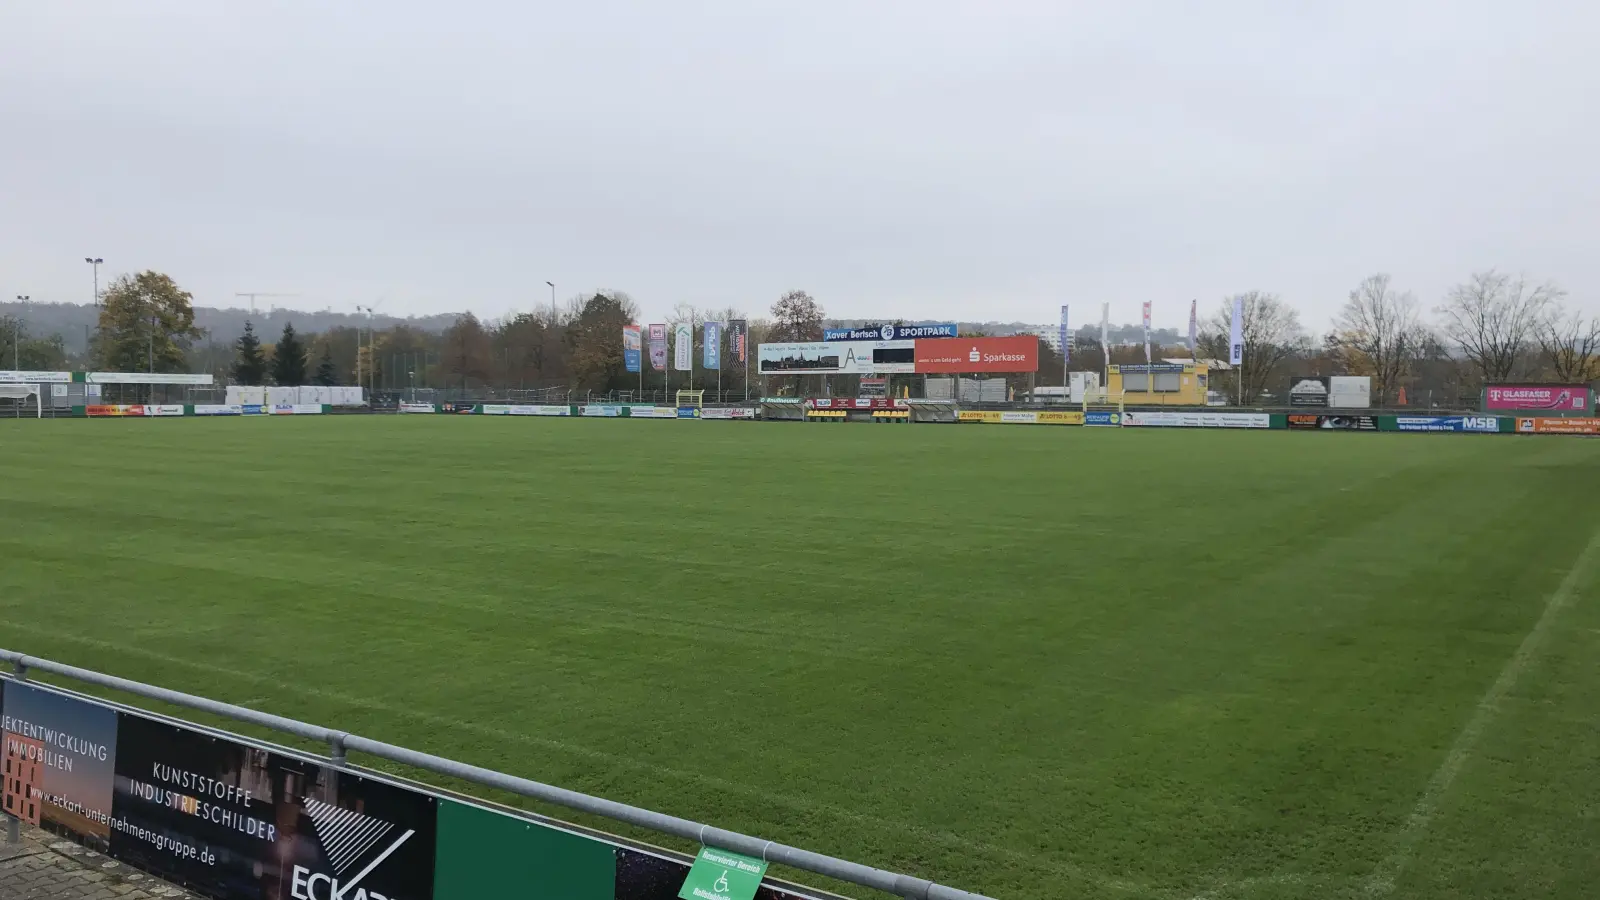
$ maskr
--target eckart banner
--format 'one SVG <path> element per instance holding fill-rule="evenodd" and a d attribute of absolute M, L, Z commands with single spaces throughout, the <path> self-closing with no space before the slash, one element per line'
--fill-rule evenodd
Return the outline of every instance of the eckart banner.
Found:
<path fill-rule="evenodd" d="M 133 867 L 217 900 L 471 900 L 536 897 L 594 900 L 676 900 L 697 883 L 691 860 L 668 851 L 613 840 L 437 791 L 349 764 L 336 769 L 319 757 L 61 690 L 0 677 L 0 738 L 4 759 L 3 809 L 10 815 Z M 757 900 L 808 900 L 800 889 L 763 879 L 764 867 L 749 864 L 747 880 L 705 870 L 702 852 L 700 875 L 714 900 L 752 895 Z"/>
<path fill-rule="evenodd" d="M 1033 334 L 1005 337 L 989 337 L 925 340 L 915 341 L 914 371 L 918 373 L 1012 373 L 1037 371 L 1039 338 Z"/>
<path fill-rule="evenodd" d="M 1240 428 L 1269 428 L 1271 423 L 1270 414 L 1236 413 L 1163 412 L 1127 411 L 1122 414 L 1122 425 L 1127 426 L 1161 427 Z"/>
<path fill-rule="evenodd" d="M 1407 432 L 1458 432 L 1499 433 L 1499 418 L 1492 416 L 1396 416 L 1396 430 Z"/>
<path fill-rule="evenodd" d="M 727 407 L 723 408 L 706 408 L 701 411 L 701 419 L 755 419 L 756 410 L 752 408 L 736 408 Z"/>
<path fill-rule="evenodd" d="M 757 354 L 759 372 L 766 375 L 811 374 L 850 374 L 873 375 L 915 372 L 916 341 L 908 340 L 869 342 L 800 342 L 760 345 Z"/>
<path fill-rule="evenodd" d="M 570 416 L 572 411 L 570 406 L 540 405 L 482 404 L 481 415 L 541 416 Z"/>
<path fill-rule="evenodd" d="M 1085 412 L 1083 425 L 1099 427 L 1120 427 L 1122 423 L 1122 413 L 1113 411 L 1098 410 Z"/>
<path fill-rule="evenodd" d="M 957 325 L 953 322 L 921 325 L 897 325 L 893 324 L 869 325 L 846 328 L 824 329 L 823 341 L 888 341 L 914 339 L 953 338 L 957 336 Z"/>
<path fill-rule="evenodd" d="M 197 404 L 192 407 L 195 416 L 240 416 L 244 414 L 242 405 L 229 405 Z"/>
<path fill-rule="evenodd" d="M 436 412 L 436 405 L 431 403 L 400 402 L 398 409 L 399 413 L 414 414 L 422 413 L 431 414 Z"/>
<path fill-rule="evenodd" d="M 909 409 L 908 400 L 898 398 L 876 397 L 857 397 L 855 398 L 807 398 L 804 402 L 808 408 L 821 409 L 869 410 L 874 409 Z"/>
<path fill-rule="evenodd" d="M 1542 418 L 1518 418 L 1517 423 L 1518 433 L 1567 434 L 1576 434 L 1591 435 L 1600 434 L 1600 418 L 1568 417 L 1546 417 Z"/>
<path fill-rule="evenodd" d="M 1373 431 L 1378 430 L 1376 417 L 1369 416 L 1320 415 L 1308 414 L 1291 414 L 1286 417 L 1288 429 L 1307 430 L 1358 430 Z"/>
<path fill-rule="evenodd" d="M 270 408 L 273 415 L 314 415 L 323 413 L 323 406 L 319 404 L 300 404 L 275 404 Z"/>
<path fill-rule="evenodd" d="M 1593 399 L 1588 385 L 1548 384 L 1499 384 L 1485 387 L 1485 409 L 1492 411 L 1549 411 L 1586 412 L 1592 409 Z"/>
<path fill-rule="evenodd" d="M 623 415 L 624 406 L 616 405 L 585 405 L 580 408 L 580 415 L 587 417 L 619 417 Z"/>

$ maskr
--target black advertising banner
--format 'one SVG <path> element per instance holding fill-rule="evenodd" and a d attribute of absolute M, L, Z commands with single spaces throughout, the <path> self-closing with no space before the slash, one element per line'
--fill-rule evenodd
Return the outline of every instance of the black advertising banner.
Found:
<path fill-rule="evenodd" d="M 1329 406 L 1330 383 L 1329 378 L 1321 376 L 1298 376 L 1291 378 L 1288 392 L 1290 405 L 1297 407 L 1325 407 Z"/>
<path fill-rule="evenodd" d="M 1336 415 L 1290 414 L 1287 418 L 1287 428 L 1294 429 L 1349 430 L 1378 431 L 1376 417 L 1361 415 Z"/>
<path fill-rule="evenodd" d="M 287 755 L 123 713 L 117 745 L 112 856 L 207 895 L 232 900 L 429 900 L 432 895 L 437 802 L 429 796 Z"/>
<path fill-rule="evenodd" d="M 0 729 L 3 733 L 4 806 L 21 820 L 103 852 L 109 850 L 113 812 L 112 794 L 114 758 L 117 743 L 118 717 L 116 711 L 22 683 L 10 682 L 5 686 L 4 705 L 0 712 Z"/>

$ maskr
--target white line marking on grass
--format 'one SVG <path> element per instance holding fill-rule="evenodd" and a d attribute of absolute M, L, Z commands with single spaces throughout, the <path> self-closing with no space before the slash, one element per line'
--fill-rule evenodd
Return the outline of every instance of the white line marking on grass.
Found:
<path fill-rule="evenodd" d="M 1515 685 L 1522 672 L 1536 655 L 1558 614 L 1570 604 L 1578 584 L 1600 545 L 1600 531 L 1596 531 L 1548 600 L 1541 615 L 1478 703 L 1472 716 L 1457 737 L 1397 836 L 1395 849 L 1381 861 L 1367 881 L 1366 889 L 1369 894 L 1388 894 L 1394 890 L 1396 880 L 1410 862 L 1416 844 L 1432 820 L 1445 796 L 1474 750 L 1483 733 L 1497 715 L 1502 701 Z"/>
<path fill-rule="evenodd" d="M 571 743 L 503 730 L 495 727 L 406 708 L 340 692 L 280 681 L 267 676 L 177 657 L 155 651 L 19 623 L 8 623 L 6 627 L 103 649 L 113 650 L 194 670 L 233 677 L 296 694 L 324 698 L 342 704 L 475 733 L 504 741 L 554 750 L 620 767 L 703 785 L 772 804 L 816 812 L 888 829 L 918 838 L 1005 858 L 1035 869 L 1082 880 L 1102 888 L 1140 897 L 1167 897 L 1174 896 L 1147 884 L 1100 874 L 1071 863 L 967 838 L 961 835 L 901 821 L 884 819 L 822 802 L 761 789 L 740 783 L 664 766 Z"/>

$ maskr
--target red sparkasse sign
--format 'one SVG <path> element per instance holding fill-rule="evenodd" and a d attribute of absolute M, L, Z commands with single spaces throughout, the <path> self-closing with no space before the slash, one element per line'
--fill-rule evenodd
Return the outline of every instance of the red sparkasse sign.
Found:
<path fill-rule="evenodd" d="M 1487 410 L 1516 410 L 1585 411 L 1591 409 L 1592 401 L 1589 388 L 1585 385 L 1549 384 L 1506 384 L 1486 386 L 1485 406 Z"/>
<path fill-rule="evenodd" d="M 915 343 L 915 373 L 1004 373 L 1033 372 L 1038 370 L 1038 337 L 1033 334 L 1005 337 L 989 337 L 917 339 Z"/>

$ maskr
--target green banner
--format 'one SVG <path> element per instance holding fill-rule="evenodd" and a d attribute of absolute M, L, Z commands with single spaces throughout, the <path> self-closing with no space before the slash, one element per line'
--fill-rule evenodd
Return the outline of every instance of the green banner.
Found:
<path fill-rule="evenodd" d="M 711 847 L 702 847 L 678 895 L 681 900 L 753 900 L 760 886 L 768 865 L 766 861 Z"/>
<path fill-rule="evenodd" d="M 525 898 L 529 900 L 613 900 L 616 880 L 615 849 L 607 843 L 494 811 L 441 798 L 438 808 L 438 833 L 436 849 L 434 900 L 480 900 L 484 898 Z"/>

